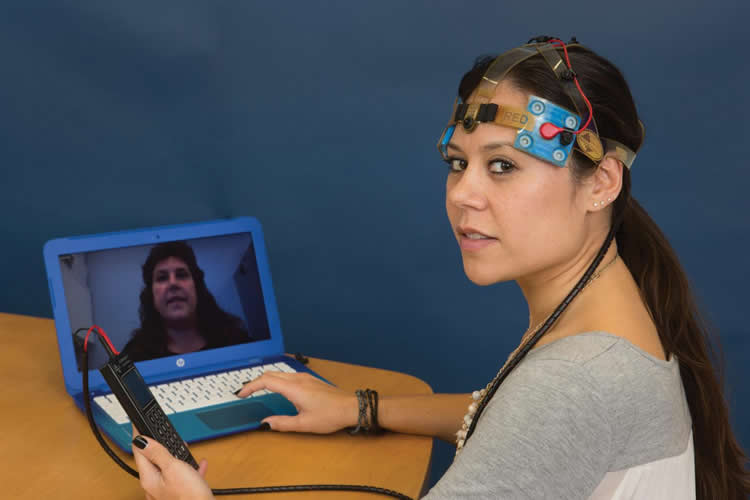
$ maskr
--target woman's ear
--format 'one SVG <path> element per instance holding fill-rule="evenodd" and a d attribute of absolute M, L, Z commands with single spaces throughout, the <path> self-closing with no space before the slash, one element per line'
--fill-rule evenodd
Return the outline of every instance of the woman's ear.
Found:
<path fill-rule="evenodd" d="M 588 190 L 585 202 L 587 205 L 586 210 L 594 212 L 604 209 L 616 199 L 622 189 L 623 163 L 612 156 L 605 156 L 601 161 L 598 166 L 595 173 L 588 179 L 587 186 Z"/>

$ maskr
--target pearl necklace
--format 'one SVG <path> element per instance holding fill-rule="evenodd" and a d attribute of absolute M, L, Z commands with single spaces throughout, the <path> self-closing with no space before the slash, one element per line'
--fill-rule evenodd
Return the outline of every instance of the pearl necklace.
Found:
<path fill-rule="evenodd" d="M 459 454 L 465 443 L 469 427 L 470 427 L 479 406 L 479 405 L 486 396 L 491 386 L 498 378 L 509 363 L 530 339 L 549 318 L 549 316 L 533 328 L 528 329 L 524 334 L 518 346 L 509 356 L 501 368 L 495 376 L 484 388 L 475 391 L 471 394 L 472 402 L 468 407 L 468 412 L 463 418 L 461 429 L 456 434 L 456 456 Z M 618 259 L 618 253 L 614 258 L 588 280 L 581 290 L 581 292 L 590 284 L 598 278 L 608 268 Z"/>

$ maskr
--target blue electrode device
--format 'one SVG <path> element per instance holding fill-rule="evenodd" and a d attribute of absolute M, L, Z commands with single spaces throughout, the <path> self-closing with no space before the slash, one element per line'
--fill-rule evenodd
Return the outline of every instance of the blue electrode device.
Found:
<path fill-rule="evenodd" d="M 493 104 L 480 104 L 477 114 L 478 117 L 489 118 L 492 123 L 519 128 L 514 144 L 514 148 L 555 165 L 563 167 L 573 148 L 574 142 L 571 137 L 566 141 L 566 135 L 557 133 L 559 129 L 574 131 L 579 127 L 581 120 L 579 116 L 566 109 L 540 97 L 530 96 L 526 110 L 515 110 Z M 476 118 L 464 118 L 449 126 L 443 136 L 439 146 L 442 155 L 447 158 L 447 145 L 450 141 L 458 123 L 471 130 L 484 121 Z M 548 130 L 556 135 L 546 138 L 543 133 Z M 459 104 L 457 112 L 463 110 Z M 503 116 L 496 116 L 499 112 Z"/>

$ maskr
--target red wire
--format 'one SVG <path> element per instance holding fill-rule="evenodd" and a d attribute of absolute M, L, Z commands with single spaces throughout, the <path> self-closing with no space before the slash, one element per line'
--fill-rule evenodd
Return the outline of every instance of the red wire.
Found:
<path fill-rule="evenodd" d="M 106 333 L 101 328 L 96 325 L 92 325 L 88 330 L 85 338 L 84 345 L 84 351 L 87 351 L 87 345 L 89 336 L 94 329 L 98 330 L 98 332 L 105 340 L 114 354 L 119 354 L 119 351 L 116 350 L 113 345 Z"/>
<path fill-rule="evenodd" d="M 587 128 L 591 121 L 593 116 L 593 110 L 592 106 L 590 102 L 584 93 L 573 71 L 572 66 L 570 62 L 566 44 L 559 39 L 551 39 L 549 43 L 555 44 L 561 46 L 564 52 L 566 63 L 569 69 L 573 74 L 575 84 L 581 95 L 586 103 L 589 110 L 589 116 L 584 126 L 577 131 L 573 131 L 572 134 L 578 135 Z"/>

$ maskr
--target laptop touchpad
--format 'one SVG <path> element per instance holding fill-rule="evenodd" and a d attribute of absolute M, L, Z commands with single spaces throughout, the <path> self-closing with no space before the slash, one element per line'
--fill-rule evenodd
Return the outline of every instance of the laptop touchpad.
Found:
<path fill-rule="evenodd" d="M 253 422 L 258 422 L 264 418 L 275 413 L 261 402 L 248 402 L 247 404 L 241 405 L 233 405 L 220 409 L 196 413 L 203 423 L 214 430 L 219 430 L 227 428 L 240 426 L 249 424 Z"/>

